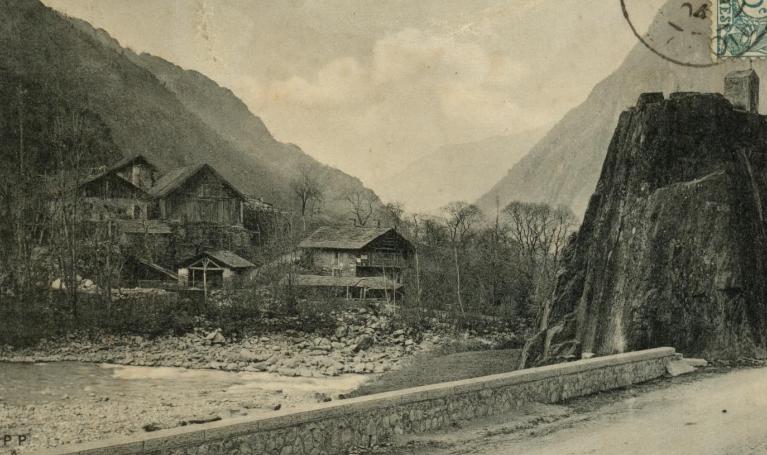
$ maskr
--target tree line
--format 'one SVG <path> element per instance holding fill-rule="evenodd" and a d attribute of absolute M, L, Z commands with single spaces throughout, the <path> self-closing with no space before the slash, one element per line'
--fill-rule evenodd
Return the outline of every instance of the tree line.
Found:
<path fill-rule="evenodd" d="M 461 201 L 452 202 L 441 208 L 437 215 L 409 214 L 403 204 L 396 202 L 382 204 L 371 194 L 356 192 L 344 195 L 350 221 L 363 228 L 374 223 L 397 229 L 413 243 L 416 249 L 412 265 L 406 276 L 406 299 L 404 305 L 411 309 L 429 309 L 449 314 L 459 320 L 475 315 L 507 317 L 529 328 L 540 308 L 553 291 L 564 248 L 577 227 L 579 221 L 569 208 L 563 206 L 555 207 L 547 204 L 514 201 L 490 214 L 483 213 L 476 205 Z M 306 209 L 317 206 L 324 198 L 322 179 L 303 168 L 292 186 L 298 199 L 303 231 L 307 233 L 315 226 L 324 223 L 320 211 Z"/>

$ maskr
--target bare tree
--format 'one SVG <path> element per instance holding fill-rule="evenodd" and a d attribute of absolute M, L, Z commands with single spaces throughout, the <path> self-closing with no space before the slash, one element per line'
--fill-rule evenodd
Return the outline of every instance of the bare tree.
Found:
<path fill-rule="evenodd" d="M 553 283 L 557 265 L 570 233 L 576 228 L 577 218 L 567 207 L 553 207 L 546 204 L 518 202 L 515 201 L 506 206 L 503 212 L 510 238 L 516 242 L 528 264 L 527 271 L 530 280 L 534 288 L 533 295 L 537 306 L 543 303 Z"/>
<path fill-rule="evenodd" d="M 387 225 L 394 228 L 399 231 L 403 225 L 405 212 L 403 204 L 397 201 L 384 204 L 381 210 L 382 214 L 386 221 Z"/>
<path fill-rule="evenodd" d="M 306 215 L 307 211 L 311 205 L 322 200 L 323 196 L 322 186 L 317 175 L 309 165 L 303 165 L 299 167 L 299 174 L 291 183 L 292 190 L 299 200 L 300 210 L 304 232 L 306 229 Z"/>
<path fill-rule="evenodd" d="M 422 302 L 421 275 L 419 254 L 418 245 L 418 241 L 420 237 L 420 223 L 418 215 L 414 214 L 412 217 L 412 237 L 414 240 L 414 263 L 415 267 L 416 303 L 420 312 Z"/>
<path fill-rule="evenodd" d="M 15 89 L 15 109 L 18 140 L 15 144 L 11 142 L 6 143 L 9 165 L 3 167 L 0 185 L 0 215 L 2 219 L 2 259 L 5 264 L 2 276 L 2 285 L 8 287 L 17 302 L 29 304 L 29 295 L 33 290 L 34 282 L 42 279 L 40 263 L 44 261 L 40 247 L 43 243 L 48 212 L 45 202 L 45 188 L 41 184 L 33 164 L 35 160 L 26 144 L 25 124 L 27 115 L 27 92 L 21 85 Z"/>
<path fill-rule="evenodd" d="M 357 225 L 362 227 L 366 226 L 371 217 L 375 212 L 375 205 L 376 201 L 372 192 L 368 191 L 356 191 L 345 194 L 344 200 L 348 203 L 350 212 L 354 218 Z"/>
<path fill-rule="evenodd" d="M 464 241 L 471 232 L 475 225 L 482 221 L 482 213 L 477 206 L 461 201 L 457 201 L 449 204 L 442 209 L 446 216 L 445 222 L 448 232 L 453 252 L 456 275 L 456 295 L 458 305 L 462 314 L 465 313 L 463 303 L 461 291 L 461 272 L 459 260 L 459 247 L 462 247 Z"/>
<path fill-rule="evenodd" d="M 51 244 L 68 298 L 73 315 L 77 317 L 77 292 L 79 284 L 78 271 L 82 259 L 80 248 L 83 236 L 84 207 L 79 188 L 87 159 L 87 150 L 84 120 L 80 115 L 73 113 L 69 115 L 63 114 L 54 119 L 52 142 L 57 171 L 54 190 L 56 194 L 51 221 Z"/>

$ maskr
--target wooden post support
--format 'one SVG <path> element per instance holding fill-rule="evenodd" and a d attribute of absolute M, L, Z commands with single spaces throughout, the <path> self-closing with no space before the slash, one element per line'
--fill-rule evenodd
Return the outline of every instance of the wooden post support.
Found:
<path fill-rule="evenodd" d="M 207 308 L 207 301 L 208 297 L 207 282 L 207 270 L 208 260 L 204 258 L 203 263 L 203 279 L 204 295 L 204 299 L 206 310 Z"/>

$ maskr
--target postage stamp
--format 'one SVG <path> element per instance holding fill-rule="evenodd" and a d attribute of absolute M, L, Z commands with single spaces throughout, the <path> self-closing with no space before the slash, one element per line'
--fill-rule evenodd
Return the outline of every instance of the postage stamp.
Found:
<path fill-rule="evenodd" d="M 714 50 L 717 58 L 762 58 L 767 57 L 767 0 L 713 0 L 715 11 L 713 23 L 714 38 L 715 42 Z"/>

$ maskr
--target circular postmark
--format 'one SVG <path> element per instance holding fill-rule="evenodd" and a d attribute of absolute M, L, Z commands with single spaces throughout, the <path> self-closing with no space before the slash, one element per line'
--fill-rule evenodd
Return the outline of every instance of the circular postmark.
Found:
<path fill-rule="evenodd" d="M 653 23 L 646 34 L 641 34 L 632 18 L 631 6 L 644 2 L 646 0 L 619 0 L 623 15 L 631 30 L 640 43 L 657 56 L 678 65 L 699 68 L 711 67 L 722 63 L 722 58 L 751 58 L 755 49 L 767 48 L 764 42 L 767 31 L 767 0 L 714 0 L 710 3 L 706 0 L 668 2 L 658 10 Z M 727 18 L 727 21 L 721 21 L 717 14 Z"/>
<path fill-rule="evenodd" d="M 619 0 L 623 15 L 632 32 L 641 44 L 657 56 L 677 65 L 700 68 L 712 67 L 720 63 L 711 59 L 710 41 L 711 27 L 710 22 L 712 12 L 708 1 L 696 2 L 681 1 L 676 4 L 672 2 L 667 3 L 657 14 L 653 23 L 646 34 L 641 34 L 632 18 L 631 9 L 632 0 Z M 639 2 L 644 0 L 633 0 Z"/>

